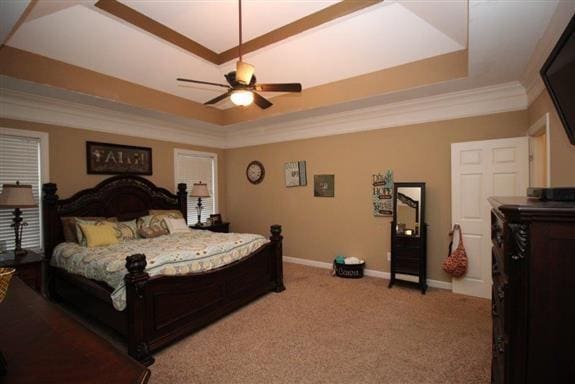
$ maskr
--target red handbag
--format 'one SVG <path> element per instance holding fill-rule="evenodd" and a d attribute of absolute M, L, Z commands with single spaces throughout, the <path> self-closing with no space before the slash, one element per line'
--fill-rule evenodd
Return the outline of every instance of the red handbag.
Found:
<path fill-rule="evenodd" d="M 468 264 L 468 260 L 465 249 L 463 243 L 463 238 L 461 230 L 459 224 L 455 224 L 453 230 L 449 232 L 450 239 L 449 250 L 449 256 L 443 261 L 442 266 L 443 270 L 447 273 L 454 277 L 458 278 L 463 276 L 467 271 Z M 451 252 L 453 241 L 453 235 L 456 230 L 460 231 L 459 232 L 459 243 L 455 251 Z"/>

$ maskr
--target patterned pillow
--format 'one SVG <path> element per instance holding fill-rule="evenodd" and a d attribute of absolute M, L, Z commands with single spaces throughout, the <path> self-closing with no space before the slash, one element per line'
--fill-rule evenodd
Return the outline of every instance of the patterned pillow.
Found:
<path fill-rule="evenodd" d="M 66 242 L 70 242 L 79 243 L 77 235 L 76 219 L 79 219 L 89 221 L 102 221 L 106 220 L 112 222 L 116 222 L 118 218 L 112 217 L 108 218 L 102 217 L 61 217 L 64 238 Z"/>
<path fill-rule="evenodd" d="M 153 227 L 152 228 L 158 227 L 164 229 L 162 230 L 169 231 L 164 219 L 169 216 L 163 214 L 159 215 L 149 215 L 141 217 L 137 219 L 137 229 Z"/>
<path fill-rule="evenodd" d="M 89 224 L 85 222 L 79 222 L 78 225 L 80 228 L 86 242 L 86 246 L 91 247 L 103 246 L 117 244 L 119 239 L 116 236 L 115 225 L 110 222 L 102 222 L 94 224 Z"/>
<path fill-rule="evenodd" d="M 138 233 L 137 221 L 136 219 L 129 221 L 125 221 L 119 222 L 114 225 L 116 236 L 120 242 L 126 242 L 124 241 L 134 240 L 139 238 Z"/>
<path fill-rule="evenodd" d="M 168 216 L 174 218 L 183 218 L 183 215 L 181 211 L 177 210 L 149 210 L 149 215 L 163 215 Z"/>
<path fill-rule="evenodd" d="M 86 241 L 86 237 L 82 231 L 79 224 L 83 224 L 102 225 L 107 224 L 114 223 L 118 221 L 115 217 L 111 217 L 107 219 L 104 217 L 90 218 L 92 217 L 75 217 L 76 227 L 76 239 L 78 239 L 77 243 L 84 247 L 87 245 Z"/>
<path fill-rule="evenodd" d="M 170 234 L 177 233 L 186 233 L 190 231 L 190 230 L 186 222 L 183 218 L 173 218 L 169 217 L 164 219 L 168 228 Z"/>
<path fill-rule="evenodd" d="M 145 228 L 139 228 L 137 232 L 140 237 L 145 238 L 153 238 L 168 234 L 168 231 L 160 227 L 147 227 Z"/>

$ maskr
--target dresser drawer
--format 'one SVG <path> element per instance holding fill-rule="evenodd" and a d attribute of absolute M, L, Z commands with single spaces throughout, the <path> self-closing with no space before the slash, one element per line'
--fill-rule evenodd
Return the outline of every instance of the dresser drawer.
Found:
<path fill-rule="evenodd" d="M 411 236 L 396 236 L 395 240 L 394 238 L 395 243 L 395 247 L 399 248 L 414 249 L 419 249 L 420 247 L 420 238 Z"/>
<path fill-rule="evenodd" d="M 396 272 L 400 273 L 417 274 L 419 273 L 420 265 L 420 258 L 404 257 L 395 257 L 394 261 L 394 265 Z"/>

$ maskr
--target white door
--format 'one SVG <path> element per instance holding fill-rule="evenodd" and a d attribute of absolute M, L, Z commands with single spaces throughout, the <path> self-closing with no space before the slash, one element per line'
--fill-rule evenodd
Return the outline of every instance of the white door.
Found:
<path fill-rule="evenodd" d="M 451 144 L 452 200 L 452 224 L 459 223 L 463 233 L 463 241 L 469 261 L 468 270 L 464 277 L 452 280 L 452 290 L 456 293 L 491 298 L 491 253 L 490 206 L 486 198 L 493 196 L 525 196 L 529 181 L 528 137 L 515 138 L 458 143 Z M 455 237 L 453 249 L 457 246 L 459 239 Z"/>

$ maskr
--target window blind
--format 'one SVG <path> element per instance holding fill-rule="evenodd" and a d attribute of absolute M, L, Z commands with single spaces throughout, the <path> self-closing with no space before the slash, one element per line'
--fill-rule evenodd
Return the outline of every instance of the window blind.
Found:
<path fill-rule="evenodd" d="M 193 184 L 199 182 L 206 183 L 210 196 L 209 198 L 202 198 L 201 222 L 206 222 L 208 217 L 216 211 L 215 203 L 217 199 L 216 192 L 216 155 L 195 153 L 191 151 L 176 151 L 175 169 L 176 183 L 187 183 L 188 199 L 187 198 L 188 207 L 188 225 L 194 225 L 197 221 L 197 198 L 188 196 L 192 189 Z"/>
<path fill-rule="evenodd" d="M 17 180 L 22 184 L 32 185 L 34 199 L 38 204 L 38 208 L 28 208 L 22 209 L 22 217 L 24 222 L 29 224 L 23 228 L 22 243 L 22 248 L 41 249 L 40 187 L 41 183 L 40 164 L 40 139 L 36 138 L 0 134 L 0 184 L 14 184 Z M 11 227 L 14 209 L 0 209 L 0 250 L 14 249 L 15 245 L 14 227 Z"/>

